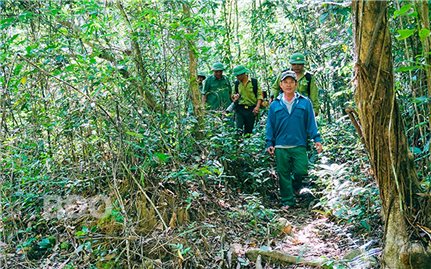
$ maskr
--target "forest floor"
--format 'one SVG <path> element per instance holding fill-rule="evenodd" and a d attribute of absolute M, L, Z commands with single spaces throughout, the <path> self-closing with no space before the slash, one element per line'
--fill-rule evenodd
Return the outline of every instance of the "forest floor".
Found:
<path fill-rule="evenodd" d="M 87 243 L 80 243 L 69 230 L 71 224 L 63 223 L 49 229 L 56 231 L 57 243 L 52 249 L 36 260 L 28 255 L 24 260 L 22 254 L 14 252 L 4 253 L 0 257 L 4 261 L 2 268 L 213 268 L 264 268 L 268 269 L 283 268 L 378 268 L 377 261 L 380 250 L 376 239 L 370 237 L 364 238 L 359 234 L 352 233 L 352 227 L 336 223 L 311 207 L 310 200 L 300 202 L 297 207 L 285 211 L 280 210 L 275 200 L 268 200 L 265 205 L 261 202 L 262 198 L 257 194 L 234 193 L 220 185 L 215 189 L 208 187 L 206 201 L 208 206 L 198 220 L 165 231 L 157 230 L 150 235 L 140 237 L 138 241 L 130 242 L 127 247 L 124 243 L 126 235 L 110 237 L 108 233 L 97 232 L 85 234 Z M 115 249 L 121 250 L 120 255 L 106 255 L 94 259 L 95 251 L 84 253 L 90 241 L 94 249 L 96 245 L 109 245 L 110 252 L 115 253 Z M 59 242 L 74 241 L 75 247 L 66 252 Z M 131 253 L 138 253 L 142 247 L 146 262 L 133 255 L 125 255 L 126 250 Z M 125 261 L 118 267 L 118 257 L 121 260 L 130 259 L 128 267 Z M 1 248 L 14 251 L 14 247 L 2 244 Z M 257 254 L 252 254 L 257 250 L 261 252 Z M 115 257 L 115 263 L 109 263 Z"/>
<path fill-rule="evenodd" d="M 379 207 L 374 193 L 369 189 L 376 184 L 370 178 L 366 162 L 341 159 L 336 160 L 340 165 L 327 166 L 329 175 L 319 175 L 319 165 L 315 166 L 310 190 L 313 194 L 299 200 L 298 206 L 287 211 L 280 210 L 276 179 L 274 175 L 263 185 L 270 189 L 259 189 L 239 190 L 239 186 L 248 186 L 249 182 L 238 183 L 234 177 L 219 181 L 203 177 L 198 180 L 187 181 L 183 187 L 190 197 L 181 202 L 169 188 L 169 183 L 148 186 L 146 190 L 156 204 L 153 211 L 135 186 L 136 182 L 129 179 L 123 182 L 124 189 L 117 190 L 125 197 L 122 201 L 126 212 L 114 211 L 106 220 L 88 217 L 46 220 L 41 214 L 43 204 L 32 202 L 25 205 L 19 198 L 9 205 L 0 224 L 0 268 L 146 268 L 150 269 L 163 268 L 255 268 L 259 269 L 294 268 L 349 268 L 353 269 L 378 268 L 378 260 L 381 253 L 381 224 L 378 220 Z M 329 184 L 338 183 L 329 187 L 321 184 L 324 179 Z M 342 146 L 344 151 L 354 151 L 350 148 Z M 40 193 L 46 190 L 41 183 Z M 154 210 L 160 211 L 160 215 L 155 214 Z"/>
<path fill-rule="evenodd" d="M 38 238 L 43 238 L 44 232 L 56 238 L 52 246 L 36 255 L 33 250 L 40 251 L 40 247 L 51 242 L 41 240 L 31 249 L 26 252 L 19 251 L 12 245 L 8 245 L 0 242 L 0 257 L 2 268 L 163 268 L 264 268 L 268 269 L 283 268 L 378 268 L 378 260 L 380 253 L 379 240 L 371 235 L 360 235 L 354 227 L 327 217 L 315 205 L 318 199 L 302 199 L 295 208 L 284 211 L 279 208 L 277 197 L 264 197 L 259 193 L 246 193 L 219 184 L 200 186 L 201 197 L 194 207 L 194 215 L 184 224 L 176 224 L 172 216 L 168 230 L 158 229 L 147 235 L 142 235 L 131 227 L 125 229 L 118 227 L 110 231 L 99 228 L 93 231 L 77 227 L 91 227 L 91 220 L 77 220 L 73 223 L 62 222 L 46 224 L 44 231 L 30 232 Z M 102 246 L 105 250 L 104 254 L 96 251 Z"/>
<path fill-rule="evenodd" d="M 209 240 L 217 244 L 220 249 L 219 254 L 213 264 L 207 268 L 304 268 L 378 268 L 377 258 L 380 254 L 380 247 L 376 246 L 377 238 L 362 238 L 360 234 L 352 233 L 352 227 L 348 225 L 338 224 L 333 220 L 323 216 L 319 211 L 313 209 L 313 202 L 309 200 L 302 200 L 297 206 L 286 211 L 281 210 L 275 201 L 270 201 L 266 208 L 262 203 L 256 206 L 257 196 L 246 194 L 240 194 L 228 200 L 219 200 L 218 203 L 225 218 L 221 217 L 207 221 L 219 229 L 218 235 Z M 250 218 L 250 214 L 256 216 Z M 268 219 L 272 217 L 272 222 Z"/>

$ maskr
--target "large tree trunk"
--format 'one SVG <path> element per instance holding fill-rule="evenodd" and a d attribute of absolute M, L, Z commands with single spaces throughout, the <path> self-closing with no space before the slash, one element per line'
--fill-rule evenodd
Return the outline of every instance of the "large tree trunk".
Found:
<path fill-rule="evenodd" d="M 431 100 L 431 57 L 430 53 L 431 49 L 431 37 L 428 35 L 421 39 L 423 47 L 423 54 L 425 58 L 425 64 L 423 67 L 426 73 L 427 90 L 427 94 L 428 100 Z M 430 29 L 429 14 L 429 10 L 428 1 L 418 1 L 416 4 L 416 8 L 418 12 L 421 29 Z M 428 117 L 429 129 L 431 132 L 431 102 L 428 102 L 428 111 L 429 115 Z M 431 152 L 431 142 L 429 145 L 429 152 Z M 431 162 L 431 153 L 429 159 Z"/>
<path fill-rule="evenodd" d="M 393 86 L 393 72 L 390 36 L 387 21 L 387 1 L 368 1 L 360 0 L 352 2 L 352 7 L 355 31 L 355 83 L 356 88 L 355 97 L 365 142 L 369 155 L 374 174 L 379 186 L 385 224 L 385 243 L 382 262 L 383 268 L 429 268 L 431 261 L 430 251 L 426 251 L 422 245 L 429 243 L 429 238 L 421 237 L 417 230 L 418 225 L 427 229 L 428 222 L 427 215 L 431 214 L 426 208 L 420 208 L 427 204 L 419 201 L 417 193 L 419 189 L 418 179 L 412 156 L 409 151 L 400 113 L 398 107 Z"/>

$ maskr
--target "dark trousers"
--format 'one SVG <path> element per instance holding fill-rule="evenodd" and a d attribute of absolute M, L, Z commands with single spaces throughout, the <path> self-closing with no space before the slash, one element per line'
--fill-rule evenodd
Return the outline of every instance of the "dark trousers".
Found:
<path fill-rule="evenodd" d="M 255 121 L 255 116 L 253 112 L 253 110 L 255 106 L 251 106 L 237 105 L 236 108 L 236 125 L 239 133 L 250 134 L 252 133 Z"/>

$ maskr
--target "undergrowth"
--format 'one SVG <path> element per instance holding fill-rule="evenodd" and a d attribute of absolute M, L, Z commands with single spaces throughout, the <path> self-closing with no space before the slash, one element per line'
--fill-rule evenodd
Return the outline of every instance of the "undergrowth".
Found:
<path fill-rule="evenodd" d="M 66 137 L 58 134 L 59 141 L 55 150 L 48 151 L 44 139 L 35 140 L 34 135 L 18 132 L 11 134 L 2 141 L 1 178 L 2 205 L 1 210 L 1 256 L 2 267 L 14 268 L 18 264 L 43 268 L 51 266 L 102 268 L 134 267 L 175 268 L 179 267 L 208 268 L 226 266 L 227 240 L 233 240 L 241 230 L 248 236 L 267 238 L 277 236 L 277 212 L 270 208 L 276 204 L 278 194 L 273 161 L 265 152 L 264 129 L 265 115 L 261 118 L 256 128 L 257 132 L 250 137 L 236 137 L 231 116 L 206 115 L 204 139 L 196 140 L 193 135 L 194 118 L 175 114 L 147 115 L 140 124 L 124 125 L 122 133 L 116 133 L 108 126 L 82 140 L 76 139 L 65 148 Z M 370 233 L 380 226 L 378 194 L 377 188 L 371 179 L 364 151 L 346 119 L 342 119 L 337 124 L 321 126 L 326 150 L 313 170 L 319 201 L 314 208 L 316 212 L 352 225 L 356 230 Z M 239 264 L 247 267 L 248 261 L 238 257 Z"/>
<path fill-rule="evenodd" d="M 320 162 L 316 164 L 311 174 L 315 176 L 316 182 L 320 190 L 319 201 L 314 207 L 318 212 L 350 225 L 355 232 L 365 235 L 381 236 L 381 204 L 379 196 L 379 189 L 372 175 L 372 173 L 364 147 L 349 119 L 346 115 L 332 124 L 323 125 L 320 129 L 325 141 L 325 151 L 322 155 Z"/>

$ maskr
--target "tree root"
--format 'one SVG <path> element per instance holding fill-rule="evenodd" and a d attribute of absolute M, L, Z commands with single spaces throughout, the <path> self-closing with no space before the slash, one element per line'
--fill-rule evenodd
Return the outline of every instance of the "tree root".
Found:
<path fill-rule="evenodd" d="M 256 260 L 260 255 L 263 261 L 281 264 L 287 264 L 285 263 L 293 264 L 297 264 L 316 267 L 322 267 L 326 261 L 324 259 L 318 258 L 314 260 L 309 260 L 296 256 L 289 255 L 281 251 L 269 250 L 251 249 L 246 252 L 246 256 L 251 260 Z"/>

